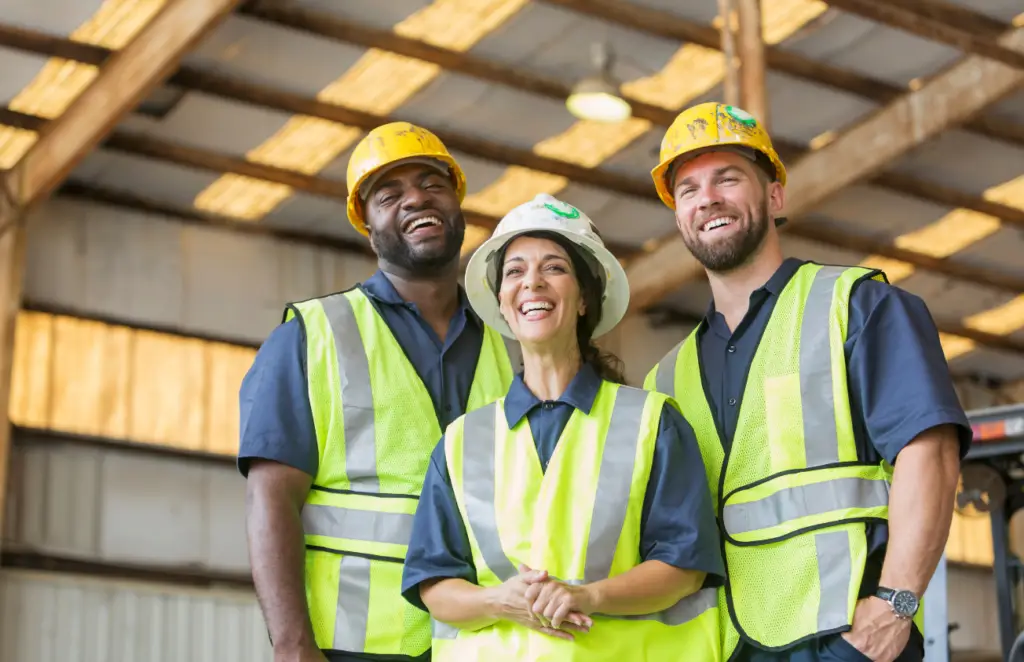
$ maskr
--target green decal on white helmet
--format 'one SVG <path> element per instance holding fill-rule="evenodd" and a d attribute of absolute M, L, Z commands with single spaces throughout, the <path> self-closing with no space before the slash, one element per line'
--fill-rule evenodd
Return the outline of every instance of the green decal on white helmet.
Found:
<path fill-rule="evenodd" d="M 580 213 L 578 209 L 566 203 L 557 200 L 555 204 L 545 202 L 543 206 L 559 216 L 568 219 L 576 219 L 580 217 Z"/>

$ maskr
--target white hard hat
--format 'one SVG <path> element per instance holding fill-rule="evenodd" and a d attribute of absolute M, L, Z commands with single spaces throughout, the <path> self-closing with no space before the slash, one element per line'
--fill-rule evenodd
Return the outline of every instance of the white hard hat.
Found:
<path fill-rule="evenodd" d="M 601 300 L 601 315 L 592 336 L 599 337 L 616 326 L 627 310 L 629 299 L 629 288 L 625 271 L 617 260 L 605 246 L 590 218 L 576 208 L 543 192 L 530 201 L 514 208 L 501 219 L 491 237 L 476 250 L 468 263 L 466 273 L 466 291 L 472 307 L 484 322 L 508 338 L 515 338 L 500 312 L 495 287 L 500 266 L 496 262 L 496 256 L 507 243 L 516 237 L 528 232 L 545 231 L 559 234 L 574 244 L 588 263 L 600 268 L 599 276 L 603 289 Z"/>

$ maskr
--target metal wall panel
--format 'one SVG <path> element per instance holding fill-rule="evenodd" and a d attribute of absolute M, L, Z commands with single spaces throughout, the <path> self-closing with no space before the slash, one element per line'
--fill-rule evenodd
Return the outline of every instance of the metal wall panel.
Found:
<path fill-rule="evenodd" d="M 254 594 L 243 591 L 185 589 L 161 585 L 93 579 L 68 575 L 6 570 L 0 572 L 0 662 L 222 662 L 270 662 L 273 657 L 261 615 Z"/>
<path fill-rule="evenodd" d="M 266 237 L 240 234 L 220 228 L 176 222 L 163 217 L 59 196 L 40 207 L 30 227 L 25 292 L 28 302 L 149 326 L 174 328 L 191 333 L 259 343 L 280 320 L 284 304 L 344 289 L 369 276 L 377 266 L 368 257 Z"/>
<path fill-rule="evenodd" d="M 19 432 L 18 443 L 13 450 L 4 547 L 88 560 L 236 574 L 249 572 L 244 520 L 245 481 L 231 465 L 195 461 L 108 448 L 39 440 L 33 433 Z"/>

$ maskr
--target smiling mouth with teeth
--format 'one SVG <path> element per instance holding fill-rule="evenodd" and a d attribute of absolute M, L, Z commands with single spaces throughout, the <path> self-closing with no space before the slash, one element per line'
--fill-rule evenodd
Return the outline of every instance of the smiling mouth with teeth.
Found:
<path fill-rule="evenodd" d="M 736 221 L 731 217 L 719 217 L 705 223 L 701 228 L 701 232 L 707 232 L 733 223 Z"/>
<path fill-rule="evenodd" d="M 441 225 L 441 220 L 434 216 L 430 216 L 413 221 L 407 226 L 406 231 L 407 233 L 411 233 L 423 228 Z"/>
<path fill-rule="evenodd" d="M 520 308 L 520 312 L 525 315 L 538 310 L 548 311 L 553 310 L 553 305 L 546 302 L 529 302 L 521 305 Z"/>

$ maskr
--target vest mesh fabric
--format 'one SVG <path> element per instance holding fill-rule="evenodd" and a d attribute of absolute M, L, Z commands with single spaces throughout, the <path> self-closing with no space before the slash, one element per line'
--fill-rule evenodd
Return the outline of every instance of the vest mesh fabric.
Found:
<path fill-rule="evenodd" d="M 867 479 L 891 478 L 891 471 L 857 462 L 847 386 L 844 349 L 849 307 L 849 294 L 855 282 L 873 273 L 859 268 L 825 268 L 811 264 L 801 266 L 780 295 L 749 370 L 727 462 L 701 379 L 696 330 L 648 375 L 647 388 L 659 386 L 676 396 L 698 438 L 722 526 L 724 509 L 741 500 L 754 485 L 771 496 L 785 495 L 787 482 L 833 483 L 849 475 Z M 842 524 L 843 520 L 884 516 L 885 508 L 845 508 L 832 516 L 821 516 L 805 531 L 795 527 L 784 539 L 765 538 L 741 544 L 722 528 L 728 579 L 721 593 L 724 654 L 730 656 L 740 639 L 735 623 L 748 639 L 765 649 L 783 649 L 801 640 L 839 628 L 850 620 L 866 562 L 866 540 L 863 521 Z M 816 419 L 808 428 L 805 419 L 806 406 L 818 406 L 819 400 L 834 408 L 825 427 Z M 816 328 L 817 338 L 809 338 L 805 322 L 810 316 L 828 314 Z M 843 595 L 845 604 L 821 604 L 821 595 Z M 825 300 L 811 292 L 816 279 L 828 286 Z M 847 560 L 842 568 L 818 560 L 837 558 L 837 549 Z M 823 447 L 833 455 L 832 459 L 821 460 Z M 816 302 L 808 313 L 807 301 Z"/>
<path fill-rule="evenodd" d="M 503 400 L 455 421 L 446 432 L 446 455 L 456 499 L 469 536 L 479 586 L 495 586 L 514 574 L 519 563 L 544 570 L 566 582 L 590 582 L 626 572 L 640 563 L 640 520 L 662 409 L 667 401 L 664 396 L 604 382 L 589 416 L 575 410 L 564 429 L 546 471 L 542 472 L 527 420 L 509 430 L 502 411 Z M 721 659 L 714 589 L 686 598 L 678 604 L 691 609 L 684 621 L 657 615 L 623 618 L 594 615 L 595 625 L 589 634 L 577 634 L 575 642 L 565 642 L 504 621 L 472 633 L 435 626 L 435 630 L 449 630 L 448 636 L 435 636 L 433 651 L 434 662 L 490 662 L 606 660 L 640 662 L 683 659 L 711 662 Z M 628 424 L 622 425 L 620 405 L 632 399 Z M 490 440 L 479 436 L 481 418 L 489 428 Z"/>
<path fill-rule="evenodd" d="M 308 386 L 320 457 L 319 469 L 303 512 L 306 541 L 306 593 L 314 633 L 320 649 L 361 653 L 419 655 L 430 648 L 429 617 L 400 596 L 402 568 L 407 543 L 393 527 L 410 523 L 433 448 L 442 434 L 430 396 L 396 339 L 360 289 L 292 305 L 287 316 L 299 315 L 306 335 Z M 503 396 L 511 382 L 512 372 L 503 341 L 487 327 L 466 409 L 480 407 Z"/>

